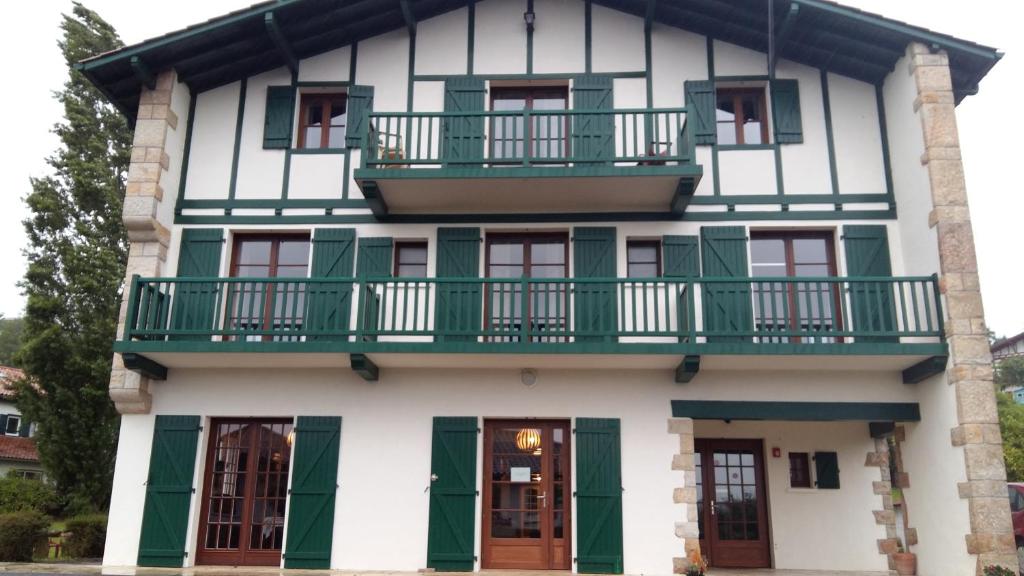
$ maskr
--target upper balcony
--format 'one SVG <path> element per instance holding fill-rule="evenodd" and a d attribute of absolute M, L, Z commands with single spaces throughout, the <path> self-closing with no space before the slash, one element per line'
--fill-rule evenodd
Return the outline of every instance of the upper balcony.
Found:
<path fill-rule="evenodd" d="M 353 175 L 377 217 L 406 214 L 464 214 L 613 212 L 683 213 L 703 173 L 695 159 L 694 140 L 686 120 L 686 108 L 658 109 L 570 110 L 530 110 L 467 112 L 370 113 L 362 164 Z"/>
<path fill-rule="evenodd" d="M 676 369 L 676 380 L 688 381 L 702 365 L 727 369 L 902 370 L 904 381 L 914 382 L 944 367 L 946 350 L 937 282 L 935 276 L 892 278 L 785 277 L 773 278 L 315 278 L 135 278 L 132 283 L 123 339 L 114 345 L 129 367 L 159 376 L 166 367 L 341 367 L 351 365 L 373 380 L 378 366 L 653 368 Z"/>

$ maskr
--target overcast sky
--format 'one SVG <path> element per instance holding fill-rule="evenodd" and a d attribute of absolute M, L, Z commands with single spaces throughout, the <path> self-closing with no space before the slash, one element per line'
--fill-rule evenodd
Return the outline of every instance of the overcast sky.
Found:
<path fill-rule="evenodd" d="M 1015 111 L 1024 82 L 1024 35 L 1006 0 L 974 0 L 966 5 L 962 0 L 842 0 L 846 4 L 999 48 L 1007 54 L 982 83 L 980 95 L 968 97 L 957 110 L 988 325 L 999 335 L 1011 335 L 1024 330 L 1024 187 L 1015 171 L 1023 164 L 1021 140 L 1024 135 L 1024 114 Z M 58 145 L 49 128 L 61 118 L 61 109 L 51 96 L 63 83 L 67 74 L 56 43 L 61 12 L 71 12 L 70 0 L 46 0 L 19 4 L 17 17 L 0 37 L 0 53 L 6 54 L 6 89 L 0 91 L 0 102 L 5 130 L 0 167 L 0 315 L 21 316 L 25 303 L 16 284 L 24 274 L 25 262 L 21 254 L 25 241 L 21 222 L 28 214 L 22 200 L 29 189 L 29 177 L 47 174 L 45 159 Z M 251 4 L 254 0 L 85 0 L 85 4 L 113 25 L 127 44 L 135 43 Z"/>

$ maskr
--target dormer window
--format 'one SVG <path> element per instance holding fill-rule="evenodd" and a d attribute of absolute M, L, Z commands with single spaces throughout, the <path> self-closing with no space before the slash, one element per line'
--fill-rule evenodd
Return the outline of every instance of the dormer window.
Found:
<path fill-rule="evenodd" d="M 755 145 L 768 143 L 767 115 L 764 88 L 719 88 L 716 93 L 717 144 L 722 145 L 734 145 L 738 144 Z"/>
<path fill-rule="evenodd" d="M 323 94 L 303 94 L 301 101 L 299 135 L 298 147 L 307 149 L 326 148 L 344 148 L 346 144 L 347 114 L 347 98 L 345 94 L 335 93 Z"/>

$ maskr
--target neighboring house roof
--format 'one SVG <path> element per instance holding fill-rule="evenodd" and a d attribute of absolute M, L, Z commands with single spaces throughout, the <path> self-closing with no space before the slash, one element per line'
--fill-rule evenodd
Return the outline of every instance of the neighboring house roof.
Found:
<path fill-rule="evenodd" d="M 39 462 L 39 457 L 38 452 L 33 438 L 28 438 L 9 436 L 0 436 L 0 461 Z"/>
<path fill-rule="evenodd" d="M 1011 337 L 1001 339 L 992 344 L 990 349 L 994 353 L 998 351 L 1012 346 L 1024 339 L 1024 332 Z"/>
<path fill-rule="evenodd" d="M 15 393 L 13 387 L 14 381 L 19 380 L 24 377 L 24 372 L 17 368 L 5 366 L 0 366 L 0 399 L 7 400 L 13 400 Z"/>
<path fill-rule="evenodd" d="M 173 67 L 193 91 L 203 91 L 339 47 L 401 28 L 414 29 L 418 21 L 466 6 L 471 0 L 333 0 L 274 0 L 254 5 L 147 41 L 85 60 L 75 65 L 129 118 L 136 116 L 141 84 L 153 82 L 153 73 Z M 768 52 L 770 20 L 774 22 L 777 56 L 875 84 L 880 83 L 894 68 L 910 42 L 917 41 L 948 52 L 956 101 L 977 91 L 978 83 L 1002 56 L 996 49 L 825 0 L 776 0 L 771 20 L 764 0 L 592 0 L 597 4 L 762 52 Z"/>

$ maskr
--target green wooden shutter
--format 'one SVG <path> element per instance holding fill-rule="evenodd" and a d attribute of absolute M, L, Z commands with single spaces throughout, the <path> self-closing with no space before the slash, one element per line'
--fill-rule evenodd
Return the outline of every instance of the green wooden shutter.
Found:
<path fill-rule="evenodd" d="M 584 335 L 575 337 L 577 342 L 612 342 L 616 340 L 615 336 L 605 334 L 617 331 L 617 285 L 613 283 L 579 283 L 574 286 L 574 295 L 575 333 Z M 616 253 L 616 229 L 612 227 L 577 227 L 573 231 L 574 265 L 574 278 L 617 278 Z"/>
<path fill-rule="evenodd" d="M 22 416 L 19 431 L 19 436 L 26 438 L 30 437 L 31 426 L 31 422 L 27 420 L 24 416 Z M 0 431 L 2 431 L 1 427 Z"/>
<path fill-rule="evenodd" d="M 316 230 L 313 240 L 313 249 L 311 278 L 339 278 L 338 282 L 309 283 L 307 290 L 305 320 L 306 327 L 311 332 L 324 332 L 329 333 L 316 336 L 309 336 L 310 340 L 345 340 L 350 329 L 350 315 L 355 236 L 354 229 L 329 228 Z"/>
<path fill-rule="evenodd" d="M 476 481 L 477 465 L 477 442 L 478 430 L 476 417 L 434 417 L 433 424 L 431 459 L 431 477 L 428 532 L 427 567 L 440 571 L 472 571 L 474 567 Z"/>
<path fill-rule="evenodd" d="M 359 238 L 356 274 L 358 278 L 383 277 L 390 277 L 392 273 L 393 240 L 389 237 Z M 379 314 L 380 309 L 379 302 L 380 297 L 378 287 L 367 283 L 361 296 L 364 300 L 363 307 L 362 329 L 367 330 L 375 330 L 383 327 L 380 321 Z M 377 336 L 371 335 L 365 336 L 365 340 L 375 340 Z"/>
<path fill-rule="evenodd" d="M 0 434 L 4 434 L 6 432 L 6 428 L 8 415 L 6 414 L 0 414 Z"/>
<path fill-rule="evenodd" d="M 802 125 L 798 81 L 794 79 L 776 79 L 771 81 L 771 89 L 772 111 L 775 133 L 775 142 L 782 144 L 803 143 Z"/>
<path fill-rule="evenodd" d="M 687 111 L 686 122 L 691 128 L 695 143 L 699 145 L 706 145 L 715 144 L 717 131 L 716 120 L 716 91 L 714 81 L 684 81 L 685 104 Z"/>
<path fill-rule="evenodd" d="M 615 130 L 613 110 L 613 77 L 605 75 L 581 75 L 573 78 L 573 109 L 584 111 L 608 111 L 603 114 L 572 115 L 572 157 L 578 162 L 586 162 L 590 164 L 612 162 L 615 157 Z"/>
<path fill-rule="evenodd" d="M 840 483 L 838 461 L 838 457 L 836 452 L 815 452 L 814 458 L 816 473 L 816 487 L 820 489 L 840 489 Z"/>
<path fill-rule="evenodd" d="M 193 487 L 193 480 L 200 425 L 200 416 L 183 416 L 157 415 L 155 422 L 155 427 L 150 459 L 139 548 L 138 566 L 182 568 L 186 546 L 185 542 Z"/>
<path fill-rule="evenodd" d="M 346 134 L 346 146 L 350 148 L 357 148 L 362 146 L 367 135 L 369 122 L 369 113 L 373 111 L 374 86 L 353 85 L 348 88 L 346 108 L 347 121 Z"/>
<path fill-rule="evenodd" d="M 295 114 L 295 89 L 291 86 L 269 86 L 267 90 L 263 145 L 263 149 L 288 149 L 291 145 L 293 118 Z"/>
<path fill-rule="evenodd" d="M 576 471 L 577 537 L 577 572 L 583 573 L 623 574 L 623 535 L 620 436 L 620 423 L 618 419 L 603 419 L 577 418 L 575 431 L 576 439 Z"/>
<path fill-rule="evenodd" d="M 201 283 L 182 283 L 178 285 L 172 306 L 171 323 L 171 330 L 201 330 L 210 333 L 214 329 L 218 314 L 217 309 L 219 284 L 215 282 L 203 282 Z M 177 276 L 181 278 L 211 278 L 219 276 L 223 236 L 223 229 L 185 229 L 182 234 L 178 259 Z M 174 337 L 181 340 L 209 340 L 211 336 L 207 333 Z"/>
<path fill-rule="evenodd" d="M 295 440 L 288 518 L 287 546 L 284 554 L 285 568 L 314 569 L 326 569 L 330 568 L 339 463 L 341 417 L 307 417 L 301 416 L 296 419 Z"/>
<path fill-rule="evenodd" d="M 891 277 L 892 273 L 886 225 L 848 225 L 843 227 L 843 239 L 845 247 L 847 276 L 851 278 L 864 277 Z M 891 284 L 880 282 L 862 282 L 850 281 L 849 285 L 850 299 L 850 329 L 861 333 L 882 332 L 893 332 L 897 331 L 896 314 Z M 859 342 L 897 342 L 898 336 L 879 336 L 873 337 L 859 336 L 855 339 Z"/>
<path fill-rule="evenodd" d="M 435 328 L 438 333 L 437 341 L 476 341 L 476 334 L 482 330 L 482 291 L 480 282 L 468 282 L 464 283 L 438 283 L 436 290 L 435 319 Z M 479 228 L 439 228 L 437 244 L 437 278 L 479 278 L 480 247 L 481 237 Z M 462 332 L 462 335 L 448 335 L 452 332 Z"/>
<path fill-rule="evenodd" d="M 702 298 L 705 332 L 751 332 L 753 315 L 750 282 L 725 283 L 704 283 Z M 701 256 L 703 276 L 713 278 L 748 277 L 747 250 L 747 239 L 744 227 L 725 226 L 721 227 L 702 227 L 701 232 L 702 252 Z M 724 335 L 708 337 L 709 341 L 723 342 L 749 340 L 749 336 L 735 337 Z"/>
<path fill-rule="evenodd" d="M 663 273 L 665 277 L 675 278 L 696 277 L 700 276 L 699 240 L 698 236 L 685 236 L 665 235 L 662 242 L 663 250 Z"/>
<path fill-rule="evenodd" d="M 463 167 L 481 163 L 484 158 L 484 116 L 457 116 L 444 118 L 443 127 L 443 140 L 441 148 L 443 163 Z M 444 109 L 445 113 L 474 112 L 481 112 L 485 110 L 485 84 L 483 79 L 470 76 L 454 76 L 445 80 Z"/>

